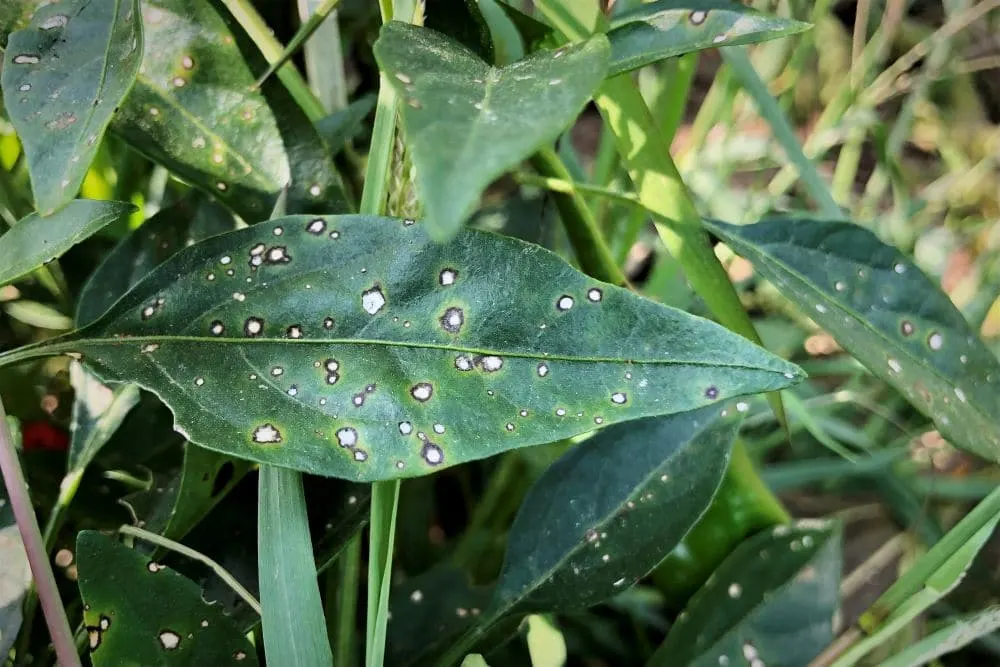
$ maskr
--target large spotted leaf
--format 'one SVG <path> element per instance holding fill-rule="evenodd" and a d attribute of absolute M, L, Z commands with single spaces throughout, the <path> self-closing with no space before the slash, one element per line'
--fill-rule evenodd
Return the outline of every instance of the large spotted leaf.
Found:
<path fill-rule="evenodd" d="M 711 221 L 707 226 L 753 263 L 757 272 L 774 283 L 788 298 L 837 339 L 840 344 L 879 377 L 895 387 L 937 424 L 938 431 L 955 444 L 992 461 L 1000 459 L 1000 361 L 979 339 L 949 298 L 902 253 L 886 244 L 869 231 L 851 223 L 809 220 L 776 220 L 740 227 Z"/>
<path fill-rule="evenodd" d="M 750 44 L 791 35 L 807 29 L 809 24 L 765 14 L 745 5 L 727 0 L 660 0 L 639 6 L 616 17 L 613 21 L 607 36 L 612 48 L 608 76 L 636 69 L 656 61 L 694 51 L 721 46 Z"/>
<path fill-rule="evenodd" d="M 105 0 L 100 2 L 69 0 L 39 8 L 28 27 L 10 35 L 0 78 L 6 110 L 25 150 L 37 209 L 44 215 L 49 215 L 72 199 L 78 191 L 113 114 L 132 86 L 139 68 L 143 45 L 142 26 L 138 16 L 138 0 Z"/>
<path fill-rule="evenodd" d="M 182 251 L 152 272 L 96 322 L 74 333 L 0 356 L 0 363 L 58 352 L 78 353 L 107 381 L 131 381 L 157 393 L 173 410 L 177 428 L 195 443 L 242 458 L 361 481 L 424 475 L 436 469 L 585 432 L 603 424 L 690 410 L 736 396 L 786 388 L 800 377 L 799 369 L 713 323 L 654 303 L 624 290 L 588 278 L 548 251 L 508 238 L 466 229 L 449 243 L 435 244 L 421 225 L 402 220 L 359 216 L 290 216 L 217 236 Z"/>
<path fill-rule="evenodd" d="M 452 237 L 473 210 L 481 194 L 492 181 L 536 151 L 543 144 L 554 141 L 575 118 L 604 76 L 609 47 L 603 36 L 559 51 L 541 52 L 504 67 L 492 67 L 462 45 L 433 30 L 392 21 L 384 26 L 374 48 L 380 66 L 402 99 L 400 114 L 416 171 L 416 184 L 431 235 L 440 241 Z"/>
<path fill-rule="evenodd" d="M 112 539 L 95 531 L 82 531 L 78 537 L 76 554 L 79 572 L 79 588 L 84 605 L 84 621 L 88 635 L 90 657 L 94 667 L 128 665 L 255 665 L 256 659 L 253 648 L 238 627 L 215 605 L 206 604 L 197 585 L 179 574 Z"/>

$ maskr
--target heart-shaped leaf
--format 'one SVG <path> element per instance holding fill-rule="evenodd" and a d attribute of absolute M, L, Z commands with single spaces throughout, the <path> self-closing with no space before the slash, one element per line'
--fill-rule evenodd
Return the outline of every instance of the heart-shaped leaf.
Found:
<path fill-rule="evenodd" d="M 0 79 L 6 109 L 26 154 L 37 209 L 44 215 L 49 215 L 70 201 L 78 191 L 112 116 L 133 85 L 139 68 L 143 49 L 142 23 L 138 16 L 138 0 L 104 0 L 100 2 L 69 0 L 39 8 L 28 27 L 9 36 Z"/>
<path fill-rule="evenodd" d="M 756 535 L 742 543 L 720 566 L 692 599 L 650 661 L 648 667 L 686 666 L 695 667 L 748 664 L 805 665 L 832 640 L 832 621 L 839 605 L 840 553 L 840 530 L 835 524 L 815 521 L 801 521 L 791 526 L 783 525 Z"/>
<path fill-rule="evenodd" d="M 1000 361 L 983 344 L 951 301 L 907 257 L 863 228 L 847 222 L 782 219 L 740 227 L 717 222 L 706 222 L 707 227 L 726 241 L 738 253 L 751 261 L 758 273 L 776 285 L 784 295 L 833 336 L 848 351 L 875 374 L 904 394 L 912 404 L 934 421 L 939 431 L 952 443 L 990 460 L 1000 462 Z"/>
<path fill-rule="evenodd" d="M 672 0 L 660 0 L 638 6 L 633 10 L 621 13 L 612 22 L 607 36 L 611 46 L 611 55 L 607 76 L 620 74 L 663 59 L 714 47 L 757 43 L 801 32 L 809 28 L 809 24 L 765 14 L 745 5 L 727 0 L 691 0 L 683 3 Z"/>
<path fill-rule="evenodd" d="M 199 587 L 181 575 L 110 538 L 94 531 L 82 531 L 78 537 L 76 553 L 81 596 L 84 602 L 84 621 L 88 635 L 91 660 L 95 666 L 135 664 L 150 665 L 256 665 L 255 652 L 246 637 L 220 609 L 203 601 Z"/>
<path fill-rule="evenodd" d="M 417 476 L 452 465 L 585 432 L 603 424 L 689 410 L 736 396 L 785 388 L 801 377 L 799 369 L 711 322 L 651 302 L 620 288 L 589 279 L 553 254 L 519 241 L 467 229 L 449 243 L 437 244 L 413 221 L 359 216 L 291 216 L 214 237 L 178 253 L 143 280 L 97 322 L 71 334 L 0 355 L 0 365 L 35 356 L 66 352 L 79 353 L 107 381 L 133 381 L 158 394 L 175 412 L 176 428 L 196 443 L 242 458 L 360 481 Z"/>
<path fill-rule="evenodd" d="M 431 235 L 438 240 L 452 238 L 473 210 L 481 194 L 491 182 L 545 144 L 554 141 L 579 112 L 604 77 L 609 46 L 603 36 L 553 52 L 541 52 L 504 67 L 492 67 L 463 46 L 432 30 L 392 21 L 384 26 L 374 47 L 379 66 L 401 97 L 400 114 L 416 171 L 416 184 Z"/>
<path fill-rule="evenodd" d="M 31 213 L 14 225 L 7 233 L 0 237 L 0 286 L 13 281 L 57 257 L 77 243 L 87 238 L 105 226 L 126 216 L 136 208 L 131 204 L 112 201 L 74 200 L 51 216 L 43 219 L 38 213 Z"/>

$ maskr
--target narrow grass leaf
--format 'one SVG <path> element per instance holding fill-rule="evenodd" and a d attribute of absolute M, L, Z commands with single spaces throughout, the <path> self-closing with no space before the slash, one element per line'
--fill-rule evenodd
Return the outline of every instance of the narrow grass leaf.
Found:
<path fill-rule="evenodd" d="M 291 470 L 265 465 L 260 471 L 258 535 L 268 537 L 258 541 L 258 568 L 260 579 L 263 635 L 265 650 L 270 662 L 292 665 L 332 665 L 332 654 L 324 618 L 312 548 L 301 475 Z"/>
<path fill-rule="evenodd" d="M 177 665 L 257 665 L 254 650 L 247 639 L 218 606 L 206 604 L 197 585 L 179 574 L 112 539 L 95 531 L 83 531 L 78 535 L 76 553 L 81 597 L 84 603 L 83 621 L 86 628 L 90 659 L 95 667 L 135 664 L 168 666 Z"/>
<path fill-rule="evenodd" d="M 105 226 L 125 217 L 135 209 L 134 205 L 113 201 L 73 200 L 54 215 L 44 218 L 34 212 L 22 219 L 0 238 L 0 286 L 17 279 L 57 257 L 77 243 L 89 237 Z"/>
<path fill-rule="evenodd" d="M 139 69 L 143 48 L 143 37 L 138 0 L 69 1 L 42 7 L 36 12 L 29 26 L 9 36 L 0 79 L 6 111 L 24 147 L 37 209 L 44 215 L 50 215 L 73 199 L 80 187 L 113 114 L 131 89 Z"/>
<path fill-rule="evenodd" d="M 800 521 L 790 526 L 783 525 L 758 534 L 742 543 L 719 567 L 693 598 L 649 663 L 648 667 L 683 665 L 694 667 L 716 667 L 720 665 L 752 664 L 755 660 L 767 664 L 806 664 L 832 640 L 832 619 L 839 605 L 840 530 L 833 523 L 814 521 Z"/>
<path fill-rule="evenodd" d="M 882 661 L 880 667 L 916 667 L 930 663 L 940 657 L 960 650 L 977 639 L 1000 629 L 1000 607 L 992 606 L 984 610 L 950 619 L 944 627 L 909 645 L 898 653 Z"/>
<path fill-rule="evenodd" d="M 739 3 L 725 0 L 691 0 L 684 2 L 673 0 L 658 0 L 619 14 L 611 21 L 607 35 L 611 48 L 608 77 L 636 69 L 657 61 L 695 51 L 722 46 L 757 43 L 798 33 L 810 28 L 809 24 L 766 14 Z"/>
<path fill-rule="evenodd" d="M 450 243 L 435 244 L 421 226 L 404 220 L 358 216 L 295 216 L 216 236 L 178 253 L 137 285 L 97 322 L 71 334 L 0 356 L 0 364 L 55 353 L 79 352 L 105 381 L 133 381 L 156 393 L 174 410 L 177 429 L 196 443 L 241 458 L 361 481 L 418 476 L 452 465 L 642 417 L 682 412 L 742 395 L 785 388 L 801 378 L 799 369 L 711 322 L 650 302 L 623 289 L 587 278 L 550 252 L 515 240 L 467 229 Z"/>
<path fill-rule="evenodd" d="M 921 272 L 911 260 L 866 229 L 848 222 L 780 219 L 741 227 L 713 221 L 705 224 L 755 266 L 755 270 L 769 281 L 876 375 L 899 390 L 911 403 L 934 421 L 941 434 L 956 445 L 992 461 L 1000 461 L 1000 390 L 1000 363 L 975 334 L 949 298 Z"/>
<path fill-rule="evenodd" d="M 417 190 L 425 211 L 430 232 L 436 240 L 451 239 L 473 211 L 483 191 L 493 180 L 557 137 L 578 114 L 604 76 L 608 54 L 607 41 L 600 36 L 582 44 L 555 51 L 540 52 L 504 67 L 492 67 L 460 44 L 432 30 L 392 21 L 383 27 L 374 49 L 381 70 L 400 96 L 401 120 L 416 171 Z"/>

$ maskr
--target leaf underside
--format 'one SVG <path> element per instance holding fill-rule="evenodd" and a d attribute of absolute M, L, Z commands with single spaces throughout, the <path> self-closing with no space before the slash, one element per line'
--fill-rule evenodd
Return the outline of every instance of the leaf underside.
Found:
<path fill-rule="evenodd" d="M 292 216 L 217 236 L 184 250 L 150 274 L 95 323 L 67 336 L 42 343 L 30 353 L 77 352 L 107 381 L 132 381 L 156 393 L 173 409 L 177 429 L 195 443 L 242 458 L 360 481 L 416 476 L 459 463 L 586 432 L 604 424 L 689 410 L 737 396 L 784 388 L 802 377 L 799 369 L 717 325 L 588 278 L 548 251 L 508 238 L 467 229 L 449 243 L 437 244 L 413 221 L 357 216 Z"/>
<path fill-rule="evenodd" d="M 833 336 L 848 351 L 875 374 L 905 395 L 911 403 L 934 421 L 939 431 L 951 442 L 989 460 L 1000 461 L 1000 373 L 1000 364 L 994 354 L 984 345 L 949 298 L 902 253 L 878 239 L 873 233 L 852 223 L 810 220 L 774 220 L 741 227 L 708 221 L 706 226 L 753 263 L 756 271 L 776 285 L 781 293 Z"/>
<path fill-rule="evenodd" d="M 137 14 L 139 0 L 108 0 L 88 2 L 78 0 L 40 7 L 28 27 L 10 34 L 1 77 L 5 107 L 26 154 L 37 208 L 44 215 L 50 215 L 71 200 L 78 191 L 112 116 L 133 85 L 140 63 L 143 44 L 142 26 Z"/>

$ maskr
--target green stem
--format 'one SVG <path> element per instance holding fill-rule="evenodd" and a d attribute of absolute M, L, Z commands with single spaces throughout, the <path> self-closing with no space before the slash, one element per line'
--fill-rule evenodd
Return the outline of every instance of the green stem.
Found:
<path fill-rule="evenodd" d="M 516 181 L 523 184 L 536 186 L 554 192 L 568 194 L 579 192 L 592 195 L 604 199 L 611 199 L 634 207 L 643 208 L 636 196 L 631 193 L 618 191 L 603 187 L 557 177 L 546 177 L 522 172 L 518 172 L 513 175 Z"/>
<path fill-rule="evenodd" d="M 279 68 L 284 66 L 300 47 L 313 35 L 333 10 L 340 4 L 341 0 L 326 0 L 309 18 L 306 23 L 302 25 L 278 57 L 270 63 L 269 67 L 254 83 L 253 88 L 257 89 Z"/>
<path fill-rule="evenodd" d="M 355 648 L 355 623 L 361 565 L 362 546 L 360 533 L 353 535 L 338 559 L 337 569 L 335 578 L 332 572 L 328 575 L 330 580 L 336 583 L 334 595 L 328 596 L 327 603 L 328 609 L 327 618 L 333 639 L 334 665 L 348 665 L 353 664 Z"/>
<path fill-rule="evenodd" d="M 371 501 L 371 526 L 369 550 L 367 622 L 366 667 L 382 667 L 383 663 L 387 632 L 389 592 L 391 587 L 391 578 L 395 532 L 399 495 L 401 483 L 399 480 L 373 483 Z"/>
<path fill-rule="evenodd" d="M 61 599 L 34 510 L 32 506 L 27 486 L 7 423 L 5 409 L 0 401 L 0 474 L 5 482 L 9 502 L 19 530 L 43 612 L 55 650 L 59 664 L 72 667 L 81 665 L 76 651 L 72 632 Z M 17 657 L 19 663 L 25 663 L 30 632 L 23 630 L 22 639 L 19 643 Z"/>
<path fill-rule="evenodd" d="M 553 150 L 547 148 L 539 151 L 531 158 L 531 164 L 542 176 L 569 184 L 568 192 L 557 192 L 553 195 L 562 220 L 581 266 L 585 272 L 600 280 L 624 286 L 626 279 L 614 259 L 589 208 L 579 195 L 568 170 Z"/>

